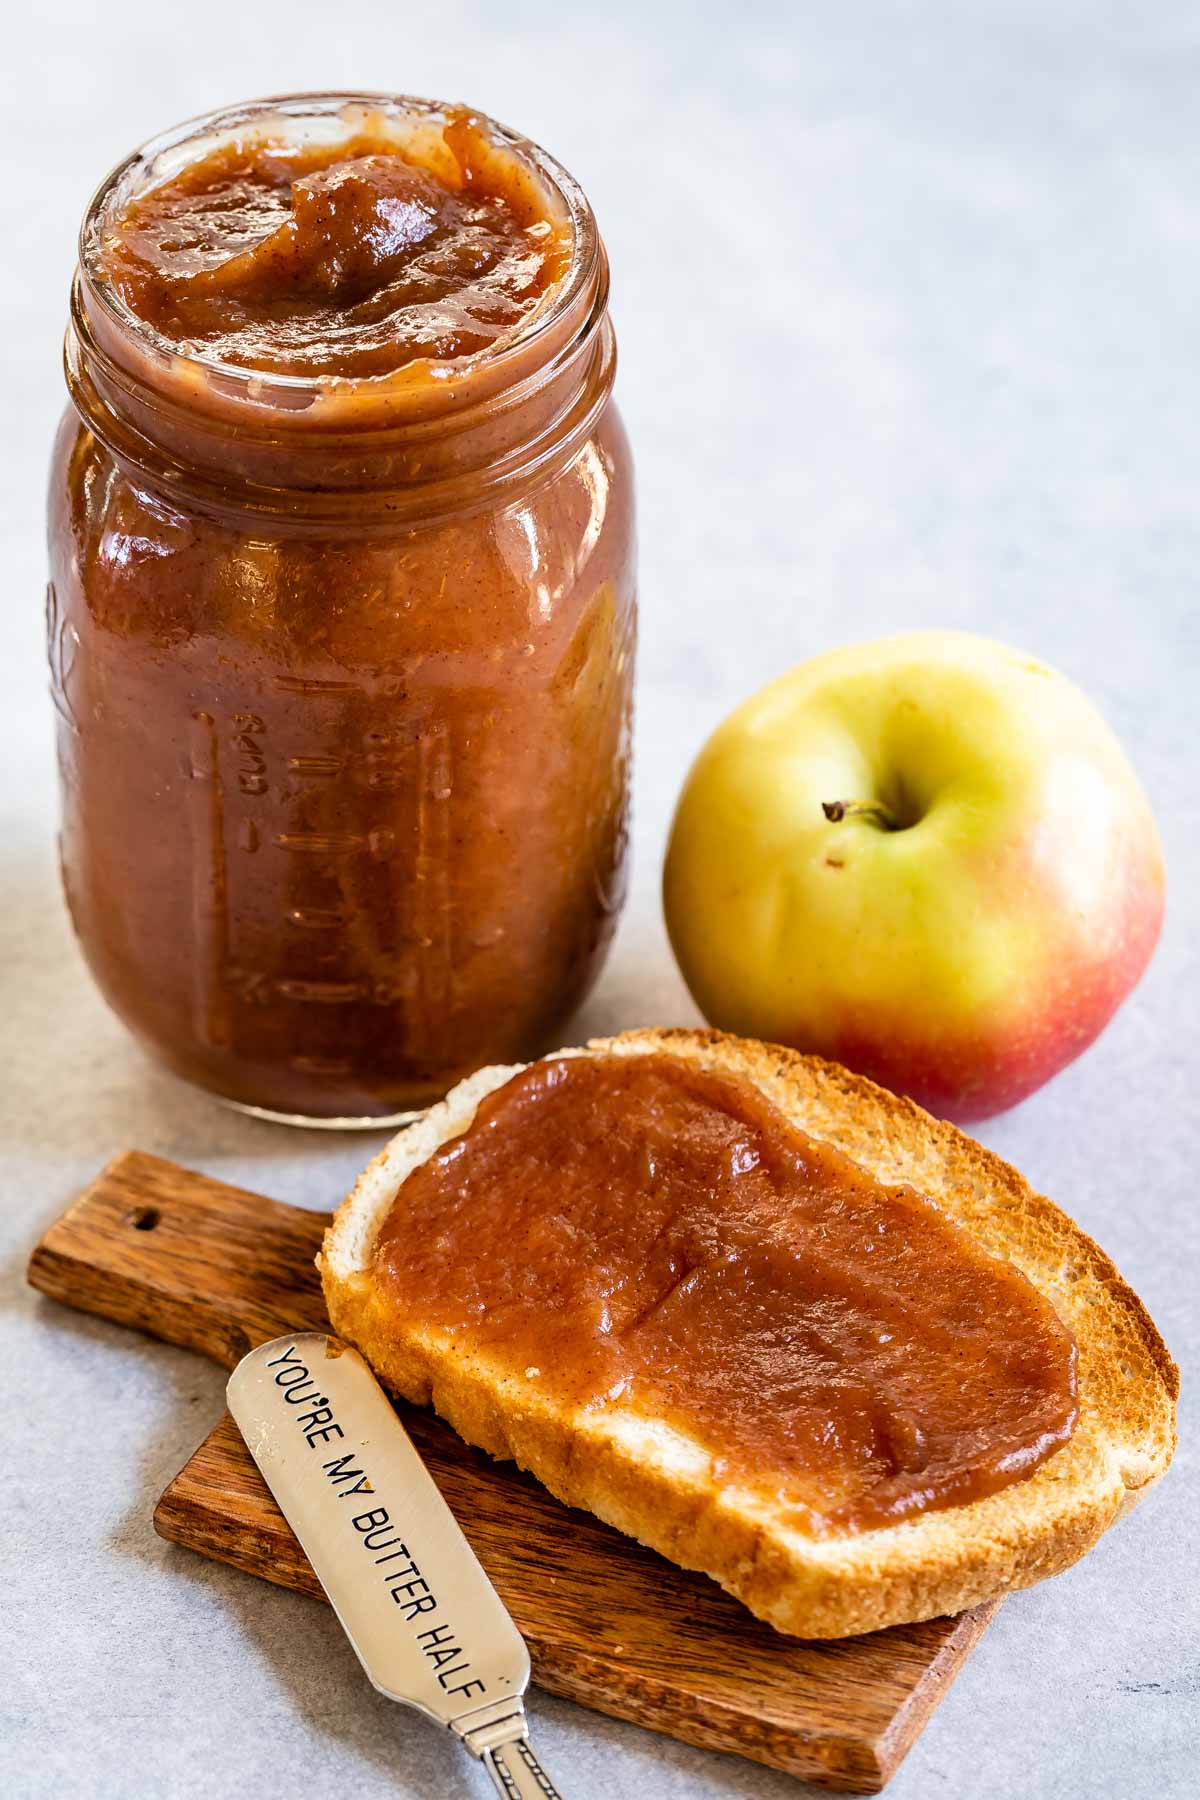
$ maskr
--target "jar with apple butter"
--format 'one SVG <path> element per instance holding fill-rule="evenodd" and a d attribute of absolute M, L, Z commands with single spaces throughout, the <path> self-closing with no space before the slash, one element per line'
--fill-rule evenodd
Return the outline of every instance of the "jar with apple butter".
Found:
<path fill-rule="evenodd" d="M 479 1064 L 529 1058 L 550 1045 L 599 970 L 623 895 L 635 614 L 632 470 L 611 392 L 615 358 L 604 250 L 580 188 L 546 153 L 482 116 L 420 100 L 327 94 L 257 103 L 201 119 L 142 148 L 104 181 L 85 218 L 65 355 L 70 399 L 51 475 L 48 628 L 63 800 L 62 871 L 72 920 L 93 973 L 114 1011 L 176 1073 L 243 1107 L 304 1122 L 375 1122 L 423 1106 Z"/>

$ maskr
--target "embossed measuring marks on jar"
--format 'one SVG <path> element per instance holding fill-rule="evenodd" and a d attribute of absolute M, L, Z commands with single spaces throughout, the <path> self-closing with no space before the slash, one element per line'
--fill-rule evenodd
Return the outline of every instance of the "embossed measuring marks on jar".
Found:
<path fill-rule="evenodd" d="M 74 734 L 78 735 L 79 727 L 73 708 L 70 693 L 71 677 L 80 641 L 79 634 L 62 609 L 54 583 L 49 581 L 46 590 L 45 608 L 47 648 L 51 680 L 51 698 L 60 718 Z"/>
<path fill-rule="evenodd" d="M 202 952 L 195 960 L 194 1028 L 210 1047 L 253 1054 L 269 1013 L 287 1041 L 286 1063 L 302 1077 L 348 1076 L 353 1060 L 338 1050 L 339 1018 L 381 1008 L 418 1056 L 453 999 L 453 942 L 449 808 L 453 791 L 450 732 L 426 701 L 412 701 L 394 678 L 370 684 L 277 674 L 256 710 L 193 714 L 191 750 L 194 932 Z M 394 718 L 380 727 L 380 702 L 394 708 Z"/>
<path fill-rule="evenodd" d="M 259 796 L 267 791 L 266 759 L 261 740 L 266 730 L 265 722 L 255 713 L 234 714 L 234 724 L 239 728 L 233 740 L 239 754 L 237 777 L 238 791 L 245 796 Z"/>

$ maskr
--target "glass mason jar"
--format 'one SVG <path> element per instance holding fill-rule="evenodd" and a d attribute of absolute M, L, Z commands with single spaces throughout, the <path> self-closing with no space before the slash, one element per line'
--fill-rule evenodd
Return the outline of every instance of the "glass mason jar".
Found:
<path fill-rule="evenodd" d="M 570 268 L 541 310 L 508 342 L 420 381 L 281 377 L 185 355 L 127 309 L 102 268 L 101 229 L 112 213 L 204 146 L 268 120 L 273 134 L 337 133 L 348 109 L 368 104 L 400 135 L 435 128 L 444 113 L 423 101 L 332 94 L 258 103 L 197 121 L 143 147 L 101 185 L 84 222 L 65 353 L 71 402 L 58 435 L 50 484 L 48 632 L 61 768 L 63 885 L 78 938 L 105 999 L 146 1046 L 179 1075 L 247 1109 L 307 1123 L 380 1122 L 426 1104 L 480 1064 L 529 1058 L 550 1046 L 598 972 L 623 895 L 635 614 L 632 467 L 611 395 L 615 359 L 605 256 L 588 203 L 571 176 L 535 146 L 484 120 L 573 228 Z"/>

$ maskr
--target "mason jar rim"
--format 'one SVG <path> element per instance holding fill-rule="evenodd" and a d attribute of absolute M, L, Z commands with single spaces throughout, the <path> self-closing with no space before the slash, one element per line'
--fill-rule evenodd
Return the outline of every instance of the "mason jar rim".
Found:
<path fill-rule="evenodd" d="M 452 103 L 380 90 L 328 90 L 276 95 L 226 106 L 192 117 L 142 142 L 109 171 L 94 191 L 85 210 L 78 241 L 79 264 L 87 289 L 120 335 L 148 349 L 175 368 L 192 370 L 198 378 L 217 377 L 227 395 L 242 386 L 260 407 L 277 391 L 291 410 L 300 395 L 316 397 L 335 391 L 385 392 L 413 363 L 399 365 L 397 369 L 368 376 L 297 375 L 234 364 L 185 349 L 130 309 L 103 270 L 101 252 L 106 208 L 121 185 L 142 168 L 149 173 L 164 154 L 208 135 L 280 116 L 287 118 L 334 116 L 355 105 L 433 120 L 452 111 Z M 539 175 L 562 200 L 572 236 L 570 265 L 543 305 L 498 345 L 432 367 L 433 380 L 447 388 L 485 367 L 492 375 L 501 374 L 508 362 L 525 362 L 541 337 L 550 333 L 585 291 L 594 277 L 601 246 L 594 215 L 581 186 L 564 166 L 538 144 L 475 108 L 466 109 L 494 141 Z"/>

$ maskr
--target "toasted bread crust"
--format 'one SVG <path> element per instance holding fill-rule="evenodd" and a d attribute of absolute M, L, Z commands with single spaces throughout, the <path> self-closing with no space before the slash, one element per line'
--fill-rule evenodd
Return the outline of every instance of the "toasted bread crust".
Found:
<path fill-rule="evenodd" d="M 1007 1163 L 952 1126 L 840 1067 L 793 1051 L 711 1031 L 644 1030 L 589 1044 L 591 1053 L 666 1053 L 752 1079 L 801 1128 L 840 1147 L 884 1181 L 907 1181 L 936 1201 L 989 1250 L 1010 1260 L 1051 1299 L 1078 1341 L 1080 1417 L 1072 1441 L 1025 1480 L 970 1504 L 926 1512 L 897 1525 L 831 1538 L 809 1538 L 787 1528 L 759 1496 L 714 1482 L 708 1453 L 670 1428 L 616 1412 L 573 1416 L 537 1388 L 489 1365 L 486 1352 L 400 1322 L 369 1269 L 375 1229 L 390 1209 L 403 1173 L 468 1125 L 480 1098 L 512 1071 L 484 1072 L 428 1115 L 412 1148 L 399 1138 L 369 1166 L 334 1219 L 318 1261 L 333 1327 L 361 1349 L 387 1386 L 415 1403 L 432 1405 L 467 1441 L 526 1468 L 565 1503 L 587 1509 L 683 1566 L 704 1571 L 782 1632 L 809 1637 L 840 1637 L 956 1611 L 1058 1572 L 1075 1561 L 1164 1473 L 1173 1452 L 1178 1373 L 1148 1313 L 1102 1250 Z"/>

